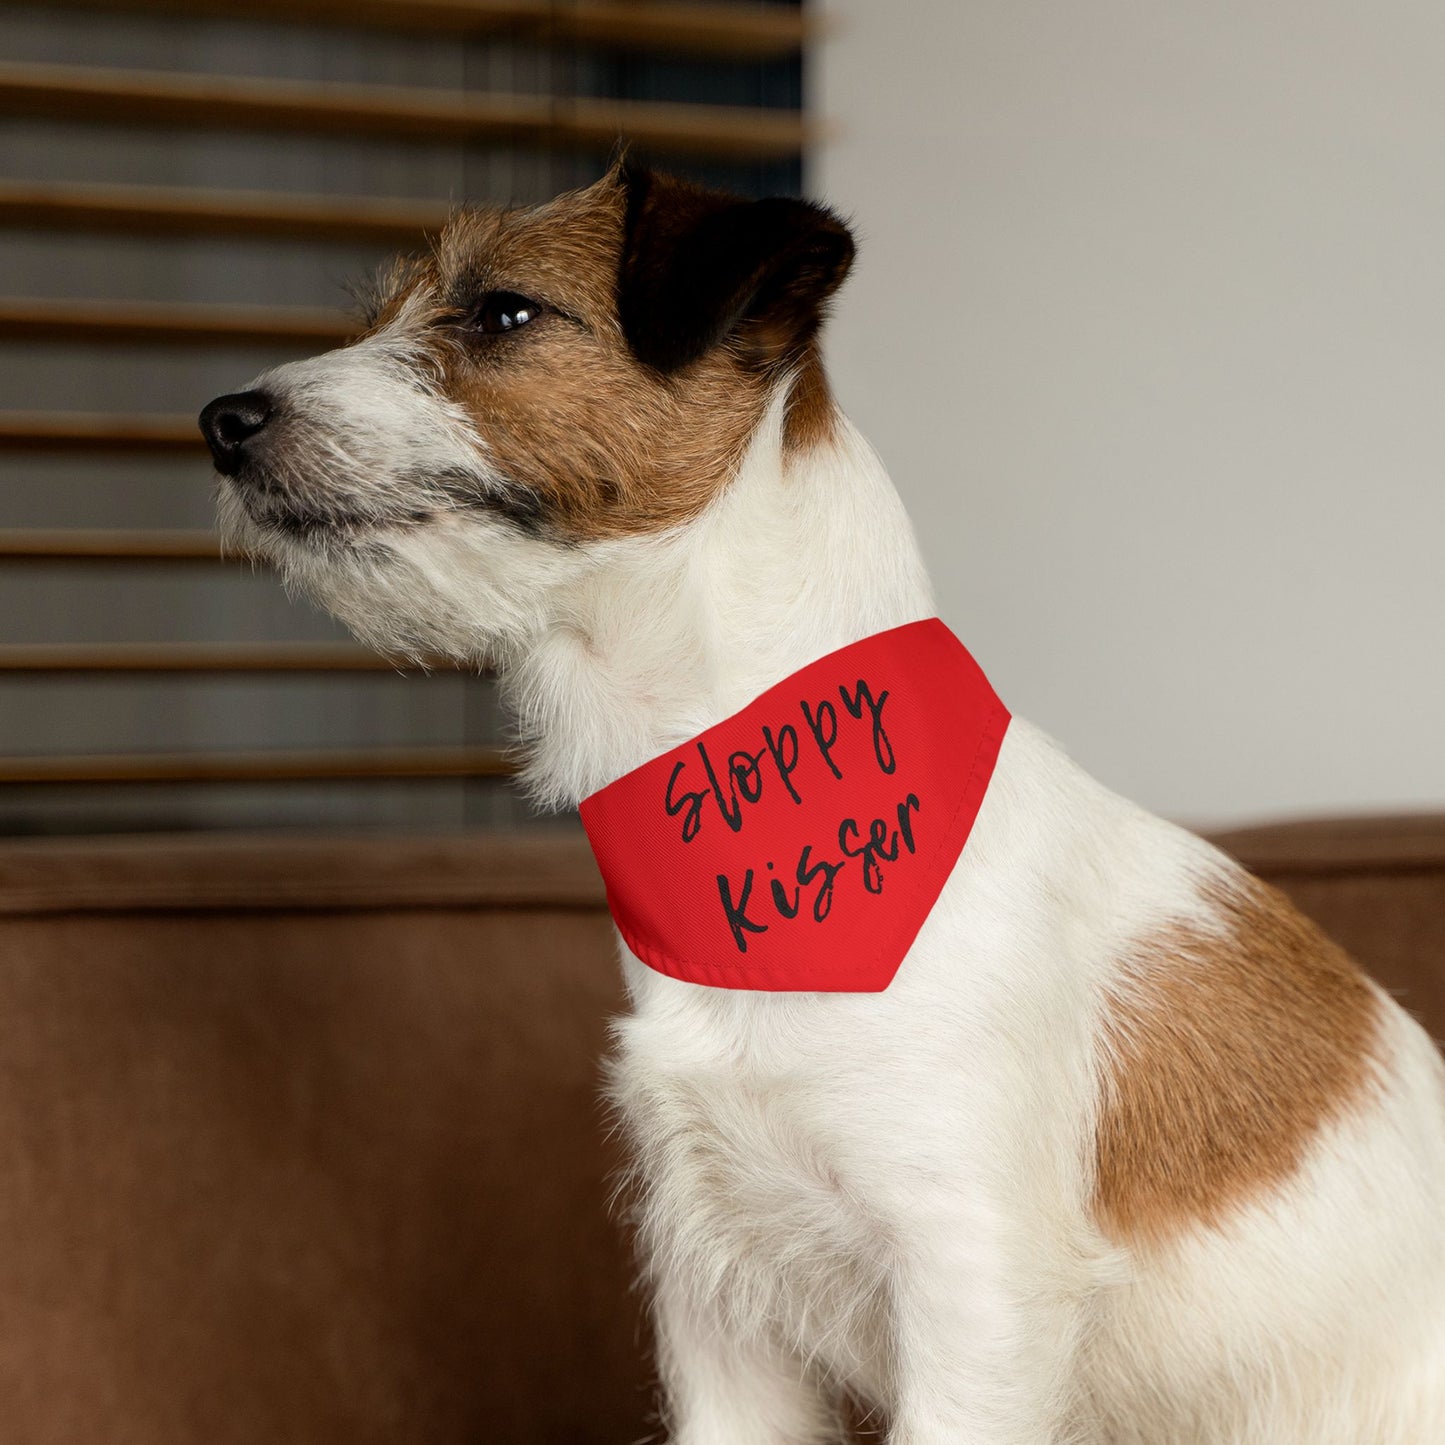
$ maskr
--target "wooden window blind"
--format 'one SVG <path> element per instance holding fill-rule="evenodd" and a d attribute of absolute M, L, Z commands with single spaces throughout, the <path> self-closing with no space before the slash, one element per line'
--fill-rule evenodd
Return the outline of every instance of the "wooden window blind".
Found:
<path fill-rule="evenodd" d="M 527 805 L 505 781 L 512 767 L 490 681 L 450 671 L 410 672 L 362 650 L 328 619 L 285 598 L 274 577 L 220 556 L 211 529 L 211 472 L 194 418 L 202 403 L 274 364 L 341 343 L 355 325 L 343 290 L 397 250 L 420 246 L 457 201 L 528 203 L 596 177 L 619 134 L 681 171 L 749 193 L 795 192 L 814 129 L 801 108 L 801 64 L 811 30 L 801 5 L 716 0 L 55 0 L 43 6 L 0 4 L 0 833 L 329 824 L 454 826 L 525 821 Z"/>

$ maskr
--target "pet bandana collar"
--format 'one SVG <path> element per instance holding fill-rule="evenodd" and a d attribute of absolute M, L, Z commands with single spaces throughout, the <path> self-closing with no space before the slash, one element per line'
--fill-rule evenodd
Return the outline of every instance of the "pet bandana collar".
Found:
<path fill-rule="evenodd" d="M 971 655 L 936 617 L 869 636 L 807 665 L 701 735 L 626 774 L 581 802 L 581 817 L 603 876 L 611 915 L 628 946 L 641 961 L 672 978 L 719 987 L 774 991 L 882 991 L 892 981 L 964 847 L 986 792 L 1010 717 Z"/>

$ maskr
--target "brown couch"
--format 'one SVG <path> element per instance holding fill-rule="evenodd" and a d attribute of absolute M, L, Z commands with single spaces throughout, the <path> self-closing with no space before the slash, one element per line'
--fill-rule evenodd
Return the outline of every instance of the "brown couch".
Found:
<path fill-rule="evenodd" d="M 196 837 L 0 843 L 0 1437 L 9 1445 L 301 1445 L 495 1442 L 624 1445 L 655 1429 L 644 1334 L 621 1239 L 603 1208 L 611 1156 L 596 1092 L 607 1017 L 622 1001 L 599 884 L 579 835 L 359 839 Z M 1445 817 L 1307 823 L 1235 832 L 1220 841 L 1287 890 L 1439 1033 L 1445 1033 Z"/>

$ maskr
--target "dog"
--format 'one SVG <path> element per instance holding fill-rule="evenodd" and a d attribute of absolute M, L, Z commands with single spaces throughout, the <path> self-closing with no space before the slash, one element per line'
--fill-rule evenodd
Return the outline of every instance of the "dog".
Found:
<path fill-rule="evenodd" d="M 1107 792 L 1026 721 L 1011 720 L 969 836 L 887 987 L 863 991 L 710 987 L 669 975 L 621 948 L 632 1013 L 618 1022 L 610 1088 L 637 1162 L 641 1251 L 655 1319 L 665 1421 L 675 1445 L 809 1445 L 837 1439 L 848 1401 L 873 1412 L 894 1445 L 1407 1445 L 1445 1440 L 1445 1072 L 1424 1031 L 1289 904 L 1207 843 Z M 272 371 L 204 409 L 223 531 L 386 653 L 494 666 L 517 721 L 527 786 L 547 806 L 575 806 L 732 716 L 815 660 L 935 615 L 911 525 L 878 458 L 833 403 L 819 353 L 820 324 L 855 254 L 845 222 L 803 200 L 739 200 L 621 160 L 596 184 L 533 209 L 459 211 L 429 254 L 389 273 L 359 341 Z"/>

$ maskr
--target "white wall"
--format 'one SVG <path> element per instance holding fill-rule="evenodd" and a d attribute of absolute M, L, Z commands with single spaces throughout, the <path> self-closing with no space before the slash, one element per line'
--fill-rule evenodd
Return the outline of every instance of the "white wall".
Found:
<path fill-rule="evenodd" d="M 811 101 L 843 134 L 819 153 L 809 187 L 855 219 L 862 254 L 830 327 L 829 360 L 839 398 L 881 450 L 912 512 L 939 588 L 942 613 L 976 654 L 1013 710 L 1043 725 L 1105 782 L 1162 813 L 1202 824 L 1314 812 L 1445 807 L 1445 6 L 1401 0 L 1241 0 L 1076 4 L 1054 0 L 826 0 L 836 30 L 813 67 Z"/>

